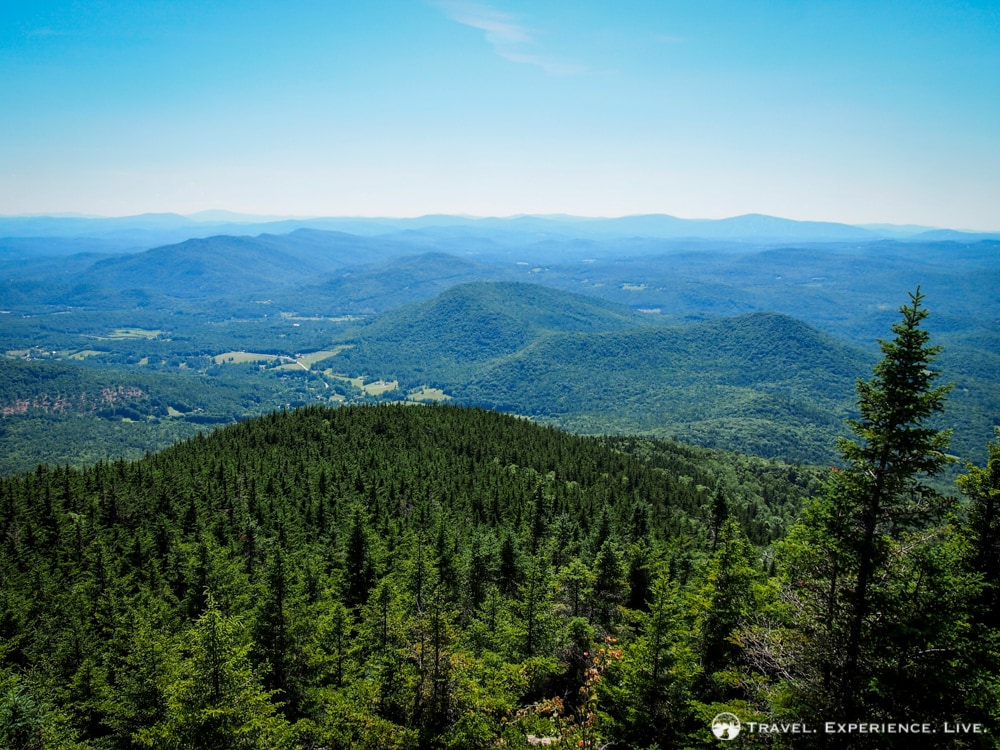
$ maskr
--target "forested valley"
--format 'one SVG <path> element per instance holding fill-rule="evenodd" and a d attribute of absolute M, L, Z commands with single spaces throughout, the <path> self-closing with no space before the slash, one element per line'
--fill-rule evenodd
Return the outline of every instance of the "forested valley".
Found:
<path fill-rule="evenodd" d="M 738 741 L 748 747 L 995 747 L 1000 715 L 1000 559 L 1000 446 L 992 442 L 985 466 L 965 466 L 954 492 L 940 492 L 928 483 L 949 464 L 948 433 L 936 426 L 951 391 L 922 321 L 927 313 L 918 290 L 904 307 L 870 379 L 857 383 L 858 410 L 834 466 L 819 470 L 637 437 L 580 437 L 495 411 L 443 405 L 310 406 L 283 411 L 211 431 L 135 461 L 103 461 L 86 468 L 50 465 L 0 479 L 0 743 L 11 748 L 688 748 L 716 746 L 712 717 L 734 712 L 745 725 Z M 934 733 L 824 733 L 825 722 L 926 724 Z M 806 724 L 813 734 L 758 731 L 782 722 Z"/>

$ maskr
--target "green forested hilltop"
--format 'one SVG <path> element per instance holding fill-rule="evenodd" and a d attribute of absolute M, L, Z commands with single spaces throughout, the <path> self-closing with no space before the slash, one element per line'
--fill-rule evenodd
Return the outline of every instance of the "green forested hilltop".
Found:
<path fill-rule="evenodd" d="M 403 389 L 429 384 L 466 403 L 532 416 L 584 433 L 644 433 L 789 460 L 824 463 L 832 458 L 834 442 L 851 410 L 853 384 L 871 363 L 867 354 L 790 317 L 772 313 L 753 313 L 732 318 L 671 326 L 655 323 L 656 318 L 604 301 L 527 284 L 476 283 L 459 285 L 430 301 L 400 308 L 367 325 L 348 329 L 336 340 L 352 347 L 339 354 L 334 364 L 348 373 L 397 380 Z"/>
<path fill-rule="evenodd" d="M 378 316 L 369 324 L 349 328 L 335 340 L 352 344 L 338 359 L 336 364 L 352 372 L 397 377 L 412 385 L 427 383 L 453 388 L 481 372 L 483 368 L 516 354 L 548 332 L 596 333 L 649 327 L 650 319 L 620 304 L 537 285 L 517 282 L 474 282 L 456 285 L 430 300 L 405 306 Z"/>
<path fill-rule="evenodd" d="M 0 480 L 0 636 L 0 730 L 26 739 L 18 747 L 181 748 L 290 747 L 527 747 L 527 737 L 617 733 L 637 741 L 651 717 L 634 714 L 634 700 L 647 686 L 649 657 L 662 661 L 663 695 L 643 711 L 681 710 L 670 737 L 702 729 L 687 703 L 696 683 L 700 601 L 713 551 L 737 544 L 753 565 L 761 559 L 753 549 L 778 537 L 816 478 L 800 469 L 632 438 L 610 442 L 578 437 L 513 417 L 456 407 L 388 405 L 334 409 L 311 407 L 227 427 L 135 462 L 100 463 L 84 472 L 55 467 Z M 676 639 L 650 655 L 649 632 Z M 598 721 L 585 705 L 593 699 L 612 714 Z M 596 674 L 607 674 L 610 693 L 598 695 Z"/>
<path fill-rule="evenodd" d="M 372 405 L 340 408 L 308 407 L 222 428 L 134 462 L 101 462 L 86 470 L 47 468 L 0 479 L 0 742 L 11 748 L 520 748 L 563 742 L 563 746 L 649 748 L 712 747 L 711 718 L 722 711 L 737 711 L 744 722 L 844 720 L 821 671 L 851 609 L 856 529 L 842 500 L 854 471 L 832 472 L 822 492 L 816 474 L 798 467 L 639 438 L 583 438 L 495 412 L 449 406 Z M 918 708 L 934 721 L 962 721 L 997 730 L 995 601 L 996 503 L 1000 458 L 964 479 L 971 520 L 933 529 L 889 518 L 873 561 L 886 571 L 870 594 L 893 619 L 876 630 L 882 646 L 859 657 L 873 681 L 863 704 L 873 720 L 905 720 Z M 895 484 L 926 519 L 952 508 L 920 484 Z M 990 735 L 964 735 L 898 747 L 996 747 Z M 747 735 L 750 747 L 816 747 L 800 738 Z M 919 667 L 943 678 L 914 689 L 904 674 Z M 836 618 L 827 618 L 827 594 L 836 597 Z M 807 513 L 785 534 L 810 494 Z"/>

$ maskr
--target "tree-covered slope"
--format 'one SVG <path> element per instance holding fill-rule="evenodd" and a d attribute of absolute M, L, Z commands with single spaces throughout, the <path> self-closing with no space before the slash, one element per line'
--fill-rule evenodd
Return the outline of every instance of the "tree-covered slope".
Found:
<path fill-rule="evenodd" d="M 99 262 L 80 277 L 81 285 L 107 289 L 151 288 L 173 297 L 196 298 L 211 295 L 234 296 L 301 283 L 318 273 L 336 266 L 332 263 L 325 263 L 322 258 L 294 252 L 296 247 L 291 235 L 287 238 L 261 237 L 216 237 L 188 240 L 179 244 L 150 250 L 143 253 L 109 258 Z"/>
<path fill-rule="evenodd" d="M 165 447 L 208 426 L 224 424 L 289 405 L 316 401 L 316 394 L 331 391 L 297 371 L 260 373 L 254 364 L 215 369 L 211 374 L 196 372 L 157 372 L 144 367 L 107 367 L 6 359 L 0 359 L 0 475 L 24 471 L 43 463 L 85 466 L 100 460 L 139 456 Z"/>
<path fill-rule="evenodd" d="M 457 286 L 433 300 L 391 311 L 369 325 L 343 335 L 352 348 L 338 355 L 335 365 L 353 374 L 398 379 L 403 387 L 434 386 L 462 401 L 549 420 L 585 433 L 634 432 L 680 437 L 688 441 L 795 460 L 825 461 L 850 409 L 853 383 L 869 364 L 867 355 L 784 315 L 759 313 L 680 326 L 654 325 L 656 318 L 604 301 L 528 284 L 478 283 Z"/>
<path fill-rule="evenodd" d="M 351 346 L 336 363 L 353 371 L 362 371 L 451 386 L 462 382 L 484 365 L 520 351 L 541 336 L 553 331 L 596 332 L 627 329 L 649 324 L 642 315 L 615 303 L 536 285 L 516 282 L 475 282 L 455 285 L 433 299 L 387 312 L 369 324 L 344 334 L 340 339 Z"/>
<path fill-rule="evenodd" d="M 358 266 L 413 251 L 413 247 L 386 240 L 360 237 L 339 232 L 300 229 L 284 235 L 233 236 L 225 235 L 191 239 L 175 244 L 102 258 L 89 253 L 55 259 L 42 255 L 21 263 L 13 256 L 5 264 L 22 266 L 11 270 L 19 285 L 36 284 L 33 304 L 68 305 L 105 309 L 128 306 L 130 296 L 142 295 L 147 298 L 144 307 L 169 308 L 173 299 L 200 303 L 205 310 L 225 299 L 226 305 L 235 304 L 250 295 L 268 295 L 293 287 L 307 285 L 345 266 Z M 0 289 L 0 303 L 18 305 L 24 303 L 14 287 Z"/>
<path fill-rule="evenodd" d="M 698 682 L 698 654 L 726 638 L 704 620 L 703 590 L 717 552 L 745 554 L 779 536 L 814 480 L 799 469 L 643 440 L 606 442 L 571 435 L 492 411 L 396 405 L 329 409 L 313 407 L 233 425 L 134 462 L 102 462 L 85 471 L 49 467 L 0 481 L 0 740 L 63 748 L 333 748 L 530 747 L 530 736 L 617 738 L 624 747 L 668 747 L 681 738 L 708 734 L 687 692 L 711 699 Z M 607 680 L 600 723 L 590 713 L 601 673 Z"/>
<path fill-rule="evenodd" d="M 588 432 L 640 432 L 677 436 L 687 441 L 800 460 L 817 461 L 824 459 L 850 408 L 853 382 L 866 365 L 866 355 L 785 316 L 761 313 L 685 326 L 649 329 L 588 336 L 564 334 L 547 337 L 465 385 L 456 386 L 456 393 L 477 403 L 507 410 L 552 418 L 577 430 Z"/>

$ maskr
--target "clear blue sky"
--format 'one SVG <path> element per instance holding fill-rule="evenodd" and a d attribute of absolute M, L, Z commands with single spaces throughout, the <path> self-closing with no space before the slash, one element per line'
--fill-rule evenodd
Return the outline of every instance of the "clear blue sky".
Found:
<path fill-rule="evenodd" d="M 565 213 L 606 216 L 658 212 L 693 218 L 715 218 L 753 212 L 816 220 L 905 223 L 1000 230 L 1000 1 L 759 0 L 557 0 L 469 2 L 462 0 L 33 0 L 3 3 L 0 12 L 0 214 L 75 213 L 106 215 L 214 209 L 282 215 L 372 215 Z"/>

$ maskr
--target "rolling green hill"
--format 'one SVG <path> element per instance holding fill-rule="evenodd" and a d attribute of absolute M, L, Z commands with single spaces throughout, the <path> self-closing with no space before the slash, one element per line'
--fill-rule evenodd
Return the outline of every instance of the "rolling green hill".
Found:
<path fill-rule="evenodd" d="M 143 307 L 169 311 L 178 301 L 208 310 L 218 307 L 221 299 L 235 305 L 251 295 L 268 295 L 293 287 L 309 284 L 348 265 L 360 265 L 414 251 L 412 246 L 385 240 L 360 237 L 339 232 L 301 229 L 285 235 L 232 236 L 224 235 L 193 239 L 140 252 L 116 254 L 106 257 L 84 254 L 55 258 L 43 254 L 22 259 L 13 254 L 7 259 L 11 277 L 17 281 L 8 288 L 0 287 L 0 303 L 19 307 L 29 302 L 18 290 L 26 285 L 34 286 L 30 301 L 34 305 L 56 305 L 105 309 L 132 308 L 135 296 L 141 298 Z"/>
<path fill-rule="evenodd" d="M 492 412 L 441 406 L 382 406 L 277 413 L 198 437 L 138 461 L 101 462 L 81 472 L 60 466 L 0 479 L 0 701 L 0 740 L 8 747 L 110 748 L 151 747 L 287 750 L 321 747 L 342 749 L 531 747 L 530 735 L 573 736 L 573 729 L 535 703 L 555 696 L 572 716 L 592 668 L 605 672 L 597 649 L 625 649 L 605 675 L 620 694 L 602 697 L 602 733 L 626 747 L 672 746 L 686 736 L 708 736 L 693 700 L 714 700 L 685 641 L 723 642 L 704 622 L 702 598 L 723 549 L 756 571 L 758 551 L 780 536 L 817 478 L 802 469 L 647 440 L 607 441 L 583 438 Z M 684 700 L 654 696 L 644 687 L 646 636 L 667 604 L 678 609 L 660 636 L 684 666 L 656 677 L 665 685 L 684 685 Z M 655 716 L 668 709 L 674 719 L 659 730 Z"/>
<path fill-rule="evenodd" d="M 435 386 L 446 384 L 450 387 L 471 377 L 485 365 L 518 352 L 541 336 L 552 331 L 598 332 L 624 329 L 649 325 L 648 317 L 617 304 L 536 285 L 513 282 L 478 282 L 456 285 L 431 300 L 396 309 L 374 318 L 372 322 L 343 334 L 340 341 L 353 345 L 338 358 L 337 366 L 362 374 L 398 377 L 409 383 L 418 380 Z"/>
<path fill-rule="evenodd" d="M 635 432 L 674 437 L 691 442 L 804 461 L 825 461 L 851 407 L 854 381 L 870 364 L 868 356 L 784 315 L 757 313 L 734 318 L 669 328 L 608 333 L 595 336 L 557 334 L 540 339 L 514 357 L 487 370 L 467 384 L 454 387 L 457 396 L 498 408 L 547 418 L 572 429 L 587 432 Z"/>
<path fill-rule="evenodd" d="M 265 292 L 307 281 L 344 264 L 344 237 L 364 245 L 348 235 L 301 230 L 286 236 L 231 237 L 224 236 L 188 240 L 177 245 L 152 249 L 143 253 L 109 258 L 98 262 L 80 277 L 80 284 L 100 289 L 154 289 L 167 296 L 190 299 L 215 296 L 236 297 L 248 294 Z M 355 250 L 352 261 L 364 254 Z"/>
<path fill-rule="evenodd" d="M 342 336 L 353 347 L 339 355 L 335 364 L 352 374 L 398 380 L 403 388 L 431 385 L 464 402 L 545 419 L 584 432 L 628 432 L 677 436 L 696 442 L 803 461 L 825 461 L 851 407 L 854 381 L 870 364 L 869 356 L 786 316 L 762 313 L 683 326 L 655 325 L 656 318 L 614 304 L 529 284 L 478 283 L 457 286 L 430 301 L 400 308 Z"/>

